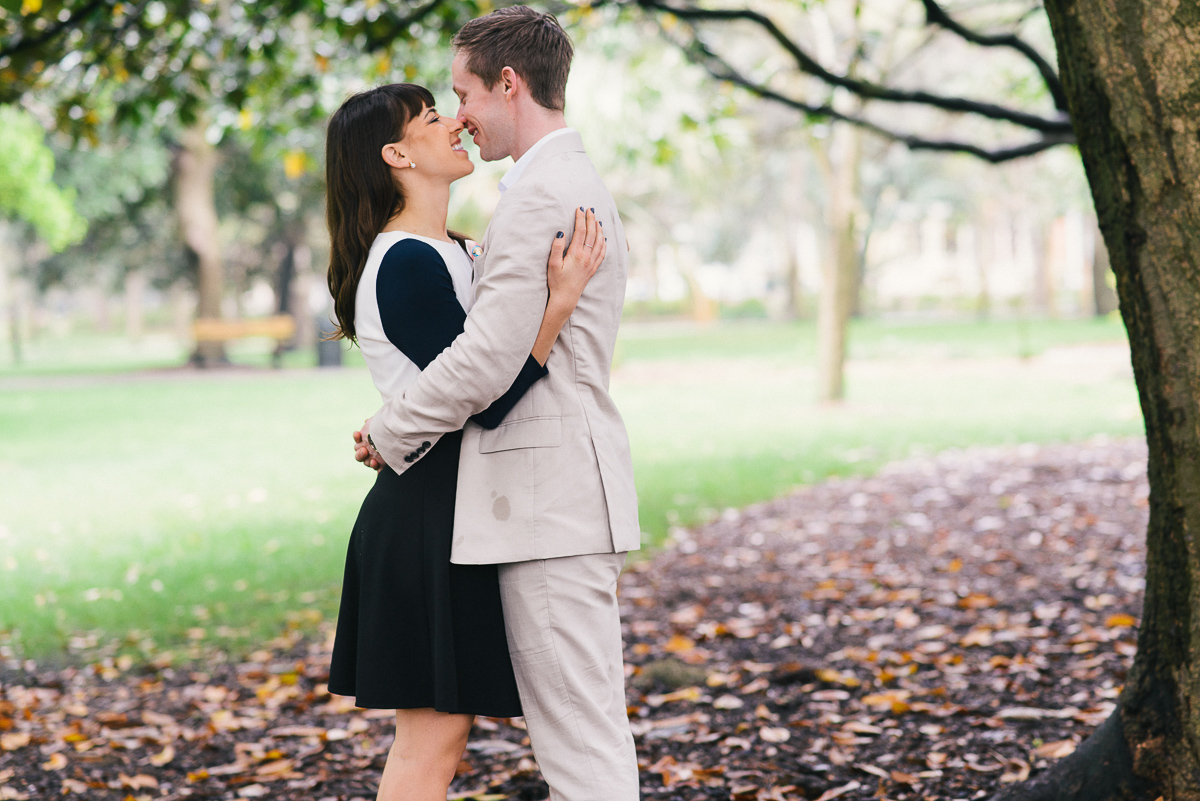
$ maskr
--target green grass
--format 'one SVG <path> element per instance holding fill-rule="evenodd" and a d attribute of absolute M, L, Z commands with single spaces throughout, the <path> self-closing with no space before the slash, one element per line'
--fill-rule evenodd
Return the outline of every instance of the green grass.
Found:
<path fill-rule="evenodd" d="M 242 650 L 278 633 L 283 625 L 302 625 L 334 616 L 348 532 L 372 476 L 351 460 L 349 434 L 379 401 L 364 369 L 309 370 L 63 375 L 0 374 L 0 649 L 50 659 L 120 638 L 124 650 L 145 655 L 191 641 Z M 1132 379 L 1116 348 L 1071 346 L 1119 341 L 1123 331 L 1109 320 L 1018 324 L 855 325 L 846 405 L 830 409 L 813 404 L 812 326 L 753 323 L 709 327 L 629 325 L 622 338 L 613 392 L 630 428 L 644 531 L 656 542 L 674 525 L 702 521 L 726 507 L 759 501 L 827 476 L 867 471 L 894 457 L 970 444 L 1075 440 L 1098 434 L 1133 435 L 1142 431 Z"/>

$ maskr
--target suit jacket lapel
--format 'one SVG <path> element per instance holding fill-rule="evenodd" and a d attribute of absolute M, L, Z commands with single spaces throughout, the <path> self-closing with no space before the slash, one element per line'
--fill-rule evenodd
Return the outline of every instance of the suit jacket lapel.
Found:
<path fill-rule="evenodd" d="M 574 131 L 555 137 L 544 144 L 527 166 L 520 180 L 529 180 L 529 173 L 549 158 L 568 152 L 586 152 L 583 145 L 582 139 L 578 132 Z M 489 243 L 490 222 L 480 243 L 483 250 L 481 254 L 473 259 L 473 270 L 472 285 L 477 284 L 486 269 L 487 248 Z M 497 207 L 504 202 L 507 191 L 501 198 Z"/>

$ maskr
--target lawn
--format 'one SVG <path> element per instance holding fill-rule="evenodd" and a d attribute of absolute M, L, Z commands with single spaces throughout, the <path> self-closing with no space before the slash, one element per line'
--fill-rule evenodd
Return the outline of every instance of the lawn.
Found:
<path fill-rule="evenodd" d="M 146 655 L 216 641 L 240 651 L 288 626 L 304 627 L 335 614 L 346 538 L 372 475 L 351 460 L 349 433 L 378 403 L 365 370 L 237 370 L 208 375 L 176 371 L 120 372 L 138 360 L 127 351 L 106 362 L 100 347 L 89 374 L 67 372 L 73 359 L 60 357 L 57 368 L 0 370 L 0 648 L 11 654 L 55 660 L 98 648 Z M 630 429 L 644 529 L 650 542 L 660 541 L 672 525 L 690 523 L 828 476 L 873 470 L 882 462 L 912 453 L 980 443 L 1042 442 L 1140 434 L 1141 423 L 1119 322 L 1103 320 L 1025 323 L 857 324 L 853 331 L 847 402 L 837 408 L 814 405 L 813 334 L 809 324 L 738 323 L 701 328 L 687 324 L 627 325 L 622 336 L 612 390 Z"/>

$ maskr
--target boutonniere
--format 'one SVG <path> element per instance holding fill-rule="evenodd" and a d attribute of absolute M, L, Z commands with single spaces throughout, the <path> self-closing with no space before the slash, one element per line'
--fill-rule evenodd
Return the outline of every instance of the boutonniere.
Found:
<path fill-rule="evenodd" d="M 470 254 L 473 259 L 477 258 L 483 255 L 483 249 L 481 245 L 476 245 L 471 249 Z"/>

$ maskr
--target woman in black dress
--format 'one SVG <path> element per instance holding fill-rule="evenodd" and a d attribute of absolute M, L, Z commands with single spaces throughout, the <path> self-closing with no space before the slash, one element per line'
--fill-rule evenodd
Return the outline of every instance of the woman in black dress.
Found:
<path fill-rule="evenodd" d="M 380 784 L 378 799 L 416 801 L 444 800 L 476 714 L 504 717 L 522 714 L 507 646 L 495 565 L 454 565 L 450 558 L 461 431 L 443 436 L 424 457 L 399 476 L 385 465 L 363 504 L 350 538 L 329 683 L 330 692 L 353 696 L 360 707 L 396 709 L 396 735 Z M 412 84 L 392 84 L 350 97 L 331 118 L 327 135 L 326 161 L 331 252 L 329 281 L 341 334 L 360 345 L 374 382 L 385 399 L 401 392 L 460 334 L 473 299 L 468 242 L 445 229 L 450 184 L 475 168 L 460 143 L 461 122 L 438 116 L 430 92 Z M 606 252 L 593 215 L 580 211 L 570 250 L 562 233 L 551 244 L 547 275 L 549 299 L 539 334 L 527 362 L 507 393 L 473 420 L 494 429 L 530 386 L 548 374 L 544 364 L 561 329 Z"/>

